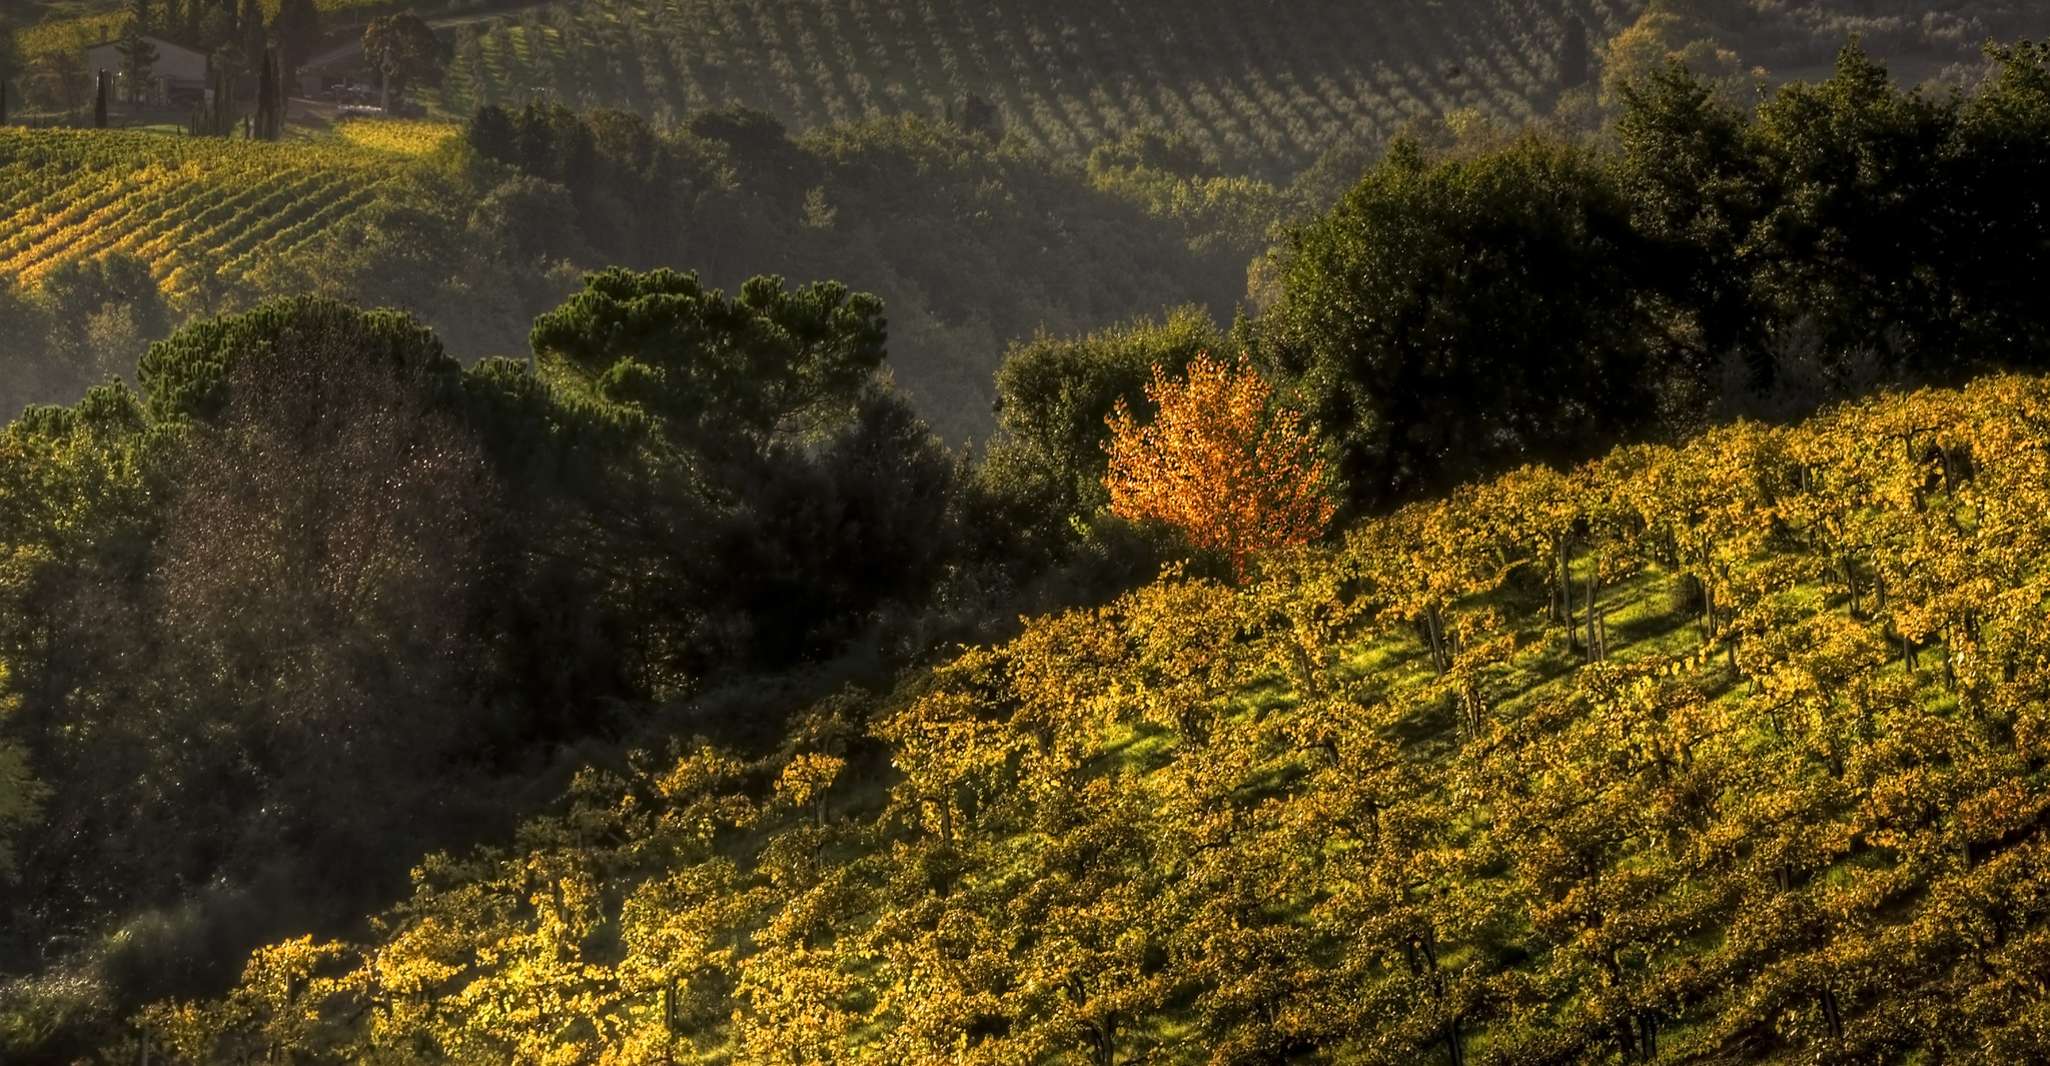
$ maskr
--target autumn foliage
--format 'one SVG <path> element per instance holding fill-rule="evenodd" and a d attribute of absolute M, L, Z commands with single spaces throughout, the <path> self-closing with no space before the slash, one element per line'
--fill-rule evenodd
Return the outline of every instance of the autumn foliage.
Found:
<path fill-rule="evenodd" d="M 1194 546 L 1223 554 L 1241 577 L 1251 554 L 1277 547 L 1307 543 L 1326 529 L 1335 509 L 1326 489 L 1326 469 L 1313 428 L 1293 409 L 1271 405 L 1271 386 L 1242 359 L 1232 366 L 1205 353 L 1190 363 L 1185 381 L 1172 380 L 1157 365 L 1146 395 L 1159 412 L 1153 422 L 1141 426 L 1123 400 L 1108 420 L 1112 431 L 1106 480 L 1113 513 L 1132 520 L 1159 520 L 1182 530 Z"/>

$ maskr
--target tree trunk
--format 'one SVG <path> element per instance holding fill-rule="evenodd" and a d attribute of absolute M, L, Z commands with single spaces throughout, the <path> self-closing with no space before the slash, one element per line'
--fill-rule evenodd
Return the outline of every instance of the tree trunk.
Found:
<path fill-rule="evenodd" d="M 1572 601 L 1573 593 L 1570 571 L 1572 560 L 1572 545 L 1570 538 L 1562 541 L 1560 552 L 1560 593 L 1563 607 L 1564 621 L 1569 639 L 1569 651 L 1578 650 L 1574 647 L 1578 643 L 1576 617 Z"/>
<path fill-rule="evenodd" d="M 664 1066 L 674 1066 L 675 1061 L 674 1050 L 674 1042 L 677 1025 L 675 1000 L 676 990 L 676 981 L 671 977 L 664 990 L 663 999 L 663 1010 L 665 1033 Z"/>
<path fill-rule="evenodd" d="M 1450 656 L 1446 648 L 1437 605 L 1434 603 L 1426 607 L 1424 620 L 1433 663 L 1441 677 L 1449 670 Z"/>
<path fill-rule="evenodd" d="M 1844 1028 L 1838 1000 L 1828 985 L 1823 984 L 1820 994 L 1820 1003 L 1826 1023 L 1833 1039 L 1840 1042 L 1844 1037 Z"/>
<path fill-rule="evenodd" d="M 1597 626 L 1596 608 L 1600 561 L 1597 557 L 1588 577 L 1585 587 L 1585 611 L 1587 618 L 1587 661 L 1591 663 L 1601 659 L 1598 644 L 1599 636 Z"/>
<path fill-rule="evenodd" d="M 1550 546 L 1548 574 L 1548 619 L 1553 622 L 1562 621 L 1564 613 L 1564 602 L 1568 594 L 1565 590 L 1566 574 L 1563 562 L 1563 543 L 1555 539 Z"/>
<path fill-rule="evenodd" d="M 1947 690 L 1953 693 L 1957 692 L 1957 677 L 1955 668 L 1956 656 L 1956 642 L 1955 627 L 1946 626 L 1943 631 L 1944 648 L 1943 653 L 1943 671 Z"/>

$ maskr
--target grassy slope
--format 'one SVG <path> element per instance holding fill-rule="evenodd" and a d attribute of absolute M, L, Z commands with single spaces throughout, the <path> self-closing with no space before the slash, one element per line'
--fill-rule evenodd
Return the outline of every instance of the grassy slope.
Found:
<path fill-rule="evenodd" d="M 2050 543 L 2050 381 L 2012 378 L 1853 406 L 1793 430 L 1721 429 L 1683 449 L 1627 448 L 1566 478 L 1534 469 L 1354 528 L 1341 548 L 1278 561 L 1241 591 L 1172 577 L 1100 609 L 1037 620 L 1007 646 L 969 650 L 867 717 L 876 746 L 848 745 L 825 715 L 802 719 L 783 751 L 750 765 L 692 753 L 619 778 L 593 774 L 564 818 L 535 822 L 512 851 L 428 863 L 414 899 L 384 918 L 375 956 L 283 944 L 228 1003 L 159 1014 L 160 1030 L 216 1052 L 292 1018 L 305 1048 L 369 1036 L 345 1023 L 367 1000 L 386 1047 L 419 1033 L 466 1053 L 635 1061 L 785 1061 L 795 1040 L 881 1062 L 1076 1062 L 1109 1016 L 1120 1055 L 1191 1064 L 1313 1045 L 1337 1062 L 1439 1062 L 1453 1032 L 1470 1062 L 2031 1062 L 2050 1052 L 2050 1012 L 2039 977 L 2050 952 L 2050 713 L 2041 645 Z M 1548 608 L 1549 544 L 1570 532 L 1577 600 L 1598 573 L 1595 664 Z M 806 752 L 848 758 L 823 806 L 797 784 Z M 679 1029 L 662 1022 L 663 1003 L 683 1003 Z"/>

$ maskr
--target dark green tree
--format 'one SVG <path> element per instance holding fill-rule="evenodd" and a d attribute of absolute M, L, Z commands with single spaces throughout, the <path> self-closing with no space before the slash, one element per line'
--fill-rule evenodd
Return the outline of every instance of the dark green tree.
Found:
<path fill-rule="evenodd" d="M 1926 374 L 1959 356 L 1951 300 L 1940 269 L 1950 237 L 1939 223 L 1958 207 L 1944 167 L 1929 164 L 1944 157 L 1957 104 L 1895 89 L 1887 70 L 1854 45 L 1842 49 L 1831 77 L 1816 84 L 1789 84 L 1760 107 L 1751 133 L 1772 201 L 1752 238 L 1756 293 L 1780 328 L 1812 331 L 1827 376 L 1844 376 L 1854 357 L 1870 354 L 1890 373 Z"/>
<path fill-rule="evenodd" d="M 218 54 L 209 61 L 209 86 L 205 99 L 196 109 L 190 124 L 190 130 L 194 135 L 224 137 L 232 136 L 237 120 L 237 114 L 234 98 L 234 79 L 226 55 Z"/>
<path fill-rule="evenodd" d="M 0 878 L 11 878 L 14 874 L 14 858 L 7 837 L 16 827 L 33 822 L 38 816 L 40 804 L 47 791 L 30 773 L 25 753 L 17 746 L 0 739 Z"/>
<path fill-rule="evenodd" d="M 321 40 L 322 28 L 319 10 L 314 0 L 283 0 L 271 24 L 272 35 L 283 52 L 284 73 L 289 77 L 295 64 L 310 56 Z"/>
<path fill-rule="evenodd" d="M 1614 125 L 1622 151 L 1617 174 L 1638 231 L 1658 246 L 1667 275 L 1658 282 L 1690 306 L 1703 355 L 1735 354 L 1747 368 L 1752 388 L 1771 389 L 1776 369 L 1765 336 L 1770 321 L 1753 302 L 1752 261 L 1745 251 L 1773 195 L 1759 160 L 1750 148 L 1747 117 L 1721 101 L 1711 85 L 1675 62 L 1623 89 L 1623 108 Z"/>
<path fill-rule="evenodd" d="M 2042 147 L 2050 142 L 2050 43 L 2026 43 L 1990 50 L 1998 72 L 1958 110 L 1948 188 L 1938 216 L 1948 278 L 1955 293 L 1951 304 L 1962 323 L 1961 350 L 2042 366 L 2050 362 L 2050 301 L 2045 301 L 2039 279 L 2050 276 L 2050 245 L 2043 240 L 2043 220 L 2050 217 L 2050 155 Z"/>
<path fill-rule="evenodd" d="M 1000 114 L 994 104 L 980 95 L 969 93 L 962 97 L 959 103 L 956 121 L 963 131 L 995 141 L 1002 137 L 1002 122 Z"/>
<path fill-rule="evenodd" d="M 441 44 L 424 21 L 412 14 L 397 14 L 374 19 L 367 25 L 363 38 L 363 51 L 366 62 L 380 75 L 382 106 L 388 109 L 415 84 L 429 82 L 436 78 L 444 62 Z"/>
<path fill-rule="evenodd" d="M 1155 368 L 1178 375 L 1198 353 L 1221 353 L 1226 340 L 1204 312 L 1191 306 L 1173 311 L 1160 321 L 1145 320 L 1071 339 L 1042 336 L 1013 347 L 996 376 L 998 430 L 979 474 L 981 484 L 1007 512 L 1002 530 L 1037 546 L 1034 554 L 1052 550 L 1073 533 L 1072 522 L 1089 519 L 1109 503 L 1103 483 L 1110 432 L 1107 421 L 1122 399 L 1142 422 L 1151 416 L 1146 390 Z"/>
<path fill-rule="evenodd" d="M 1491 469 L 1590 454 L 1610 441 L 1644 428 L 1654 410 L 1652 369 L 1667 362 L 1655 295 L 1645 287 L 1652 250 L 1631 224 L 1630 206 L 1601 160 L 1573 147 L 1528 137 L 1498 152 L 1432 161 L 1413 145 L 1400 144 L 1329 215 L 1299 232 L 1288 254 L 1283 300 L 1258 326 L 1259 351 L 1334 441 L 1340 474 L 1355 505 L 1376 506 L 1445 487 Z"/>
<path fill-rule="evenodd" d="M 1564 19 L 1564 31 L 1559 61 L 1559 72 L 1561 89 L 1571 89 L 1586 85 L 1590 78 L 1590 64 L 1591 54 L 1586 23 L 1578 17 L 1570 14 Z"/>
<path fill-rule="evenodd" d="M 92 260 L 75 260 L 57 268 L 44 278 L 36 294 L 49 327 L 52 352 L 71 365 L 77 385 L 47 399 L 70 401 L 107 373 L 128 375 L 146 344 L 169 334 L 172 314 L 147 264 L 134 256 L 117 253 Z M 97 333 L 94 325 L 115 320 L 126 324 L 126 329 Z M 133 346 L 124 350 L 108 350 L 105 341 L 125 338 Z"/>
<path fill-rule="evenodd" d="M 274 141 L 281 137 L 284 129 L 285 97 L 280 49 L 273 48 L 266 51 L 260 59 L 258 71 L 258 90 L 252 128 L 255 139 Z"/>
<path fill-rule="evenodd" d="M 268 47 L 268 38 L 263 9 L 260 0 L 242 0 L 240 11 L 236 18 L 236 32 L 234 40 L 240 71 L 243 76 L 253 79 L 260 69 L 262 58 Z"/>
<path fill-rule="evenodd" d="M 0 417 L 11 418 L 29 403 L 59 399 L 64 393 L 50 389 L 42 380 L 47 370 L 45 348 L 47 327 L 39 304 L 13 282 L 0 282 L 0 358 L 17 369 L 0 388 Z"/>
<path fill-rule="evenodd" d="M 0 13 L 0 125 L 6 125 L 9 86 L 19 81 L 24 73 L 24 66 L 19 48 L 15 38 L 15 27 L 13 19 L 5 13 Z"/>
<path fill-rule="evenodd" d="M 609 401 L 633 406 L 656 418 L 662 434 L 683 447 L 715 453 L 760 452 L 779 437 L 802 436 L 845 421 L 860 390 L 882 364 L 886 334 L 881 301 L 830 282 L 790 290 L 774 277 L 751 278 L 733 298 L 705 287 L 693 273 L 609 271 L 587 277 L 584 290 L 535 322 L 530 344 L 540 357 L 563 360 Z"/>

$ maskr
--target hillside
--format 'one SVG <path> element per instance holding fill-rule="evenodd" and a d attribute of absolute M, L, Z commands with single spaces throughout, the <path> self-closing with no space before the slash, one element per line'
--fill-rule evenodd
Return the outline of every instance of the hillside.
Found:
<path fill-rule="evenodd" d="M 1408 119 L 1466 106 L 1514 123 L 1544 112 L 1563 86 L 1559 60 L 1569 17 L 1584 22 L 1588 40 L 1604 41 L 1636 17 L 1637 0 L 1422 2 L 1374 5 L 1328 1 L 1162 4 L 1155 0 L 1070 0 L 999 6 L 955 0 L 583 0 L 525 13 L 518 21 L 459 37 L 443 95 L 458 112 L 482 102 L 518 103 L 542 87 L 576 106 L 617 106 L 661 117 L 734 104 L 769 111 L 797 129 L 894 114 L 944 115 L 972 93 L 991 103 L 1004 130 L 1036 148 L 1074 157 L 1137 128 L 1157 128 L 1183 135 L 1236 170 L 1286 177 L 1338 141 L 1379 138 Z"/>
<path fill-rule="evenodd" d="M 276 144 L 122 131 L 0 129 L 0 284 L 32 291 L 57 268 L 123 253 L 141 259 L 177 311 L 196 315 L 304 290 L 416 312 L 467 358 L 521 350 L 527 323 L 574 287 L 579 271 L 616 263 L 651 266 L 685 262 L 726 287 L 764 271 L 804 280 L 842 276 L 890 301 L 893 362 L 904 386 L 951 441 L 966 441 L 989 431 L 992 370 L 1011 341 L 1045 330 L 1079 332 L 1187 301 L 1227 310 L 1243 284 L 1246 243 L 1210 233 L 1201 252 L 1188 247 L 1209 217 L 1167 218 L 1043 159 L 1018 156 L 951 126 L 910 120 L 850 126 L 794 140 L 779 129 L 707 124 L 705 136 L 638 132 L 604 147 L 646 156 L 606 160 L 589 174 L 524 173 L 448 145 L 460 127 L 421 123 L 346 122 L 334 131 Z M 536 186 L 536 177 L 562 183 L 554 192 Z M 544 113 L 536 121 L 581 122 Z"/>
<path fill-rule="evenodd" d="M 965 650 L 884 700 L 849 691 L 798 716 L 781 748 L 757 755 L 689 743 L 583 773 L 558 814 L 531 822 L 511 847 L 429 859 L 365 944 L 288 941 L 258 952 L 231 998 L 152 1009 L 145 1025 L 157 1054 L 193 1064 L 286 1054 L 296 1061 L 1091 1063 L 1323 1061 L 1409 1063 L 2035 1062 L 2050 1048 L 2050 835 L 2042 613 L 2050 548 L 2050 380 L 1996 376 L 1959 391 L 1880 396 L 1783 430 L 1738 423 L 1676 448 L 1631 446 L 1565 474 L 1535 467 L 1355 526 L 1336 548 L 1274 559 L 1239 589 L 1175 573 L 1106 606 L 1037 619 L 1008 644 Z"/>
<path fill-rule="evenodd" d="M 366 131 L 357 142 L 346 137 L 280 144 L 166 136 L 143 132 L 0 128 L 0 257 L 0 278 L 33 285 L 62 265 L 122 252 L 143 259 L 174 304 L 195 308 L 248 281 L 250 275 L 285 260 L 393 192 L 408 169 L 406 136 L 428 136 L 420 127 Z"/>
<path fill-rule="evenodd" d="M 794 129 L 757 110 L 703 110 L 676 124 L 536 99 L 448 125 L 351 125 L 271 146 L 124 132 L 1 133 L 12 272 L 0 274 L 0 507 L 0 1060 L 16 1063 L 1165 1064 L 1998 1063 L 2050 1061 L 2049 657 L 2041 650 L 2050 539 L 2050 44 L 1995 46 L 1948 91 L 1910 87 L 1855 45 L 1818 82 L 1764 86 L 1719 45 L 1795 12 L 1764 0 L 1720 6 L 1734 29 L 1651 11 L 1617 38 L 1643 78 L 1622 92 L 1612 66 L 1544 123 L 1518 131 L 1459 111 L 1374 151 L 1340 145 L 1288 185 L 1222 173 L 1186 138 L 1140 133 L 1073 159 L 994 135 L 985 110 Z M 1966 34 L 1964 16 L 1919 22 L 1923 38 Z"/>
<path fill-rule="evenodd" d="M 1897 1 L 1730 5 L 1687 0 L 1648 5 L 1637 0 L 1412 0 L 1366 5 L 1335 0 L 1169 3 L 1153 0 L 1050 0 L 1021 6 L 951 0 L 568 0 L 457 36 L 442 98 L 458 114 L 484 103 L 516 104 L 543 93 L 579 107 L 621 107 L 663 120 L 734 105 L 767 111 L 797 130 L 894 114 L 958 115 L 972 96 L 993 106 L 995 124 L 1025 146 L 1072 159 L 1142 128 L 1178 134 L 1229 172 L 1285 180 L 1335 145 L 1379 143 L 1407 122 L 1465 109 L 1514 127 L 1552 114 L 1564 91 L 1589 82 L 1610 60 L 1610 39 L 1636 28 L 1617 65 L 1635 68 L 1648 41 L 1707 73 L 1816 67 L 1855 34 L 1877 55 L 1920 71 L 1974 59 L 1988 37 L 2029 37 L 2045 31 L 2042 15 L 2013 0 L 1959 0 L 1930 8 Z"/>

